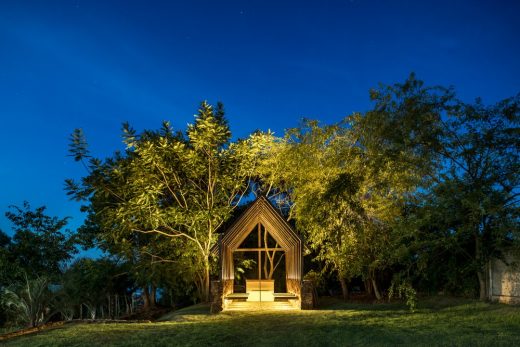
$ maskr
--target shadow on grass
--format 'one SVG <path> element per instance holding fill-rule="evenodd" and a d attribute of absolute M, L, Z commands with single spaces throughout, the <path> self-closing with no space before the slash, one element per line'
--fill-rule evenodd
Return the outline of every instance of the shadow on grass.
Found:
<path fill-rule="evenodd" d="M 489 311 L 500 310 L 511 305 L 476 301 L 476 299 L 439 296 L 430 296 L 428 297 L 422 297 L 417 300 L 416 310 L 430 310 L 434 311 L 445 310 L 482 310 Z M 349 310 L 377 312 L 380 311 L 408 311 L 409 309 L 404 302 L 395 300 L 391 302 L 362 303 L 343 301 L 342 299 L 331 297 L 320 298 L 320 305 L 317 310 Z"/>
<path fill-rule="evenodd" d="M 210 315 L 210 309 L 209 304 L 197 304 L 171 312 L 157 319 L 157 322 L 161 322 L 174 321 L 184 320 L 184 316 L 206 316 Z"/>
<path fill-rule="evenodd" d="M 321 298 L 320 297 L 318 310 L 347 310 L 370 311 L 386 311 L 405 310 L 408 308 L 402 303 L 390 302 L 368 303 L 359 303 L 355 302 L 343 301 L 342 299 L 330 297 L 325 297 Z"/>

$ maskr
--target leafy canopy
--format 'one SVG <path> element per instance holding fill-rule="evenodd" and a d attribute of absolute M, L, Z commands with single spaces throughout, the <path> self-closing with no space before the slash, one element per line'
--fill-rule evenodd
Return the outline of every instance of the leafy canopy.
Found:
<path fill-rule="evenodd" d="M 114 247 L 139 239 L 138 252 L 145 251 L 159 259 L 178 262 L 183 267 L 191 268 L 202 298 L 208 298 L 211 262 L 210 251 L 216 240 L 216 231 L 231 214 L 243 197 L 249 192 L 250 180 L 255 171 L 257 158 L 270 138 L 270 134 L 255 133 L 246 139 L 232 142 L 229 127 L 225 119 L 222 103 L 215 108 L 203 101 L 193 124 L 188 125 L 186 133 L 174 132 L 169 123 L 165 122 L 159 131 L 145 131 L 139 134 L 126 123 L 122 129 L 126 150 L 124 154 L 117 154 L 103 161 L 89 157 L 80 136 L 73 136 L 71 151 L 75 158 L 80 160 L 89 159 L 89 173 L 80 184 L 70 180 L 66 182 L 72 197 L 88 202 L 85 208 L 90 214 L 88 221 L 96 236 Z"/>

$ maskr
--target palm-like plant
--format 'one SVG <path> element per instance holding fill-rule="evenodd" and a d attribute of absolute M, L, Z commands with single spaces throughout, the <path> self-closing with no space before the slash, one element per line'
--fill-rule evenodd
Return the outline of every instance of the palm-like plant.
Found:
<path fill-rule="evenodd" d="M 5 310 L 14 315 L 20 323 L 24 323 L 34 327 L 44 322 L 48 315 L 49 311 L 49 302 L 51 298 L 51 293 L 48 287 L 49 283 L 48 279 L 44 277 L 40 277 L 29 280 L 25 275 L 25 283 L 17 288 L 3 289 L 0 299 L 0 304 Z"/>

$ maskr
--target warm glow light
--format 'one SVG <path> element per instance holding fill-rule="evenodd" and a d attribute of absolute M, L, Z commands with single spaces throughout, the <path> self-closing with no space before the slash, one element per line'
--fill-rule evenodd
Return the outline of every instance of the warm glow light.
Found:
<path fill-rule="evenodd" d="M 293 306 L 290 302 L 284 301 L 261 302 L 257 301 L 255 302 L 233 301 L 226 307 L 225 311 L 269 311 L 292 310 L 296 310 L 295 306 Z"/>

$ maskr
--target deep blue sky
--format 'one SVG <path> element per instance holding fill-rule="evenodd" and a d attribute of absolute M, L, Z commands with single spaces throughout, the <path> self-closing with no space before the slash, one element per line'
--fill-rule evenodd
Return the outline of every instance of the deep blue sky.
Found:
<path fill-rule="evenodd" d="M 1 0 L 0 9 L 0 228 L 10 234 L 10 225 L 3 215 L 9 205 L 29 200 L 34 207 L 45 204 L 50 214 L 73 217 L 70 227 L 75 228 L 82 220 L 77 204 L 69 202 L 63 190 L 63 179 L 84 175 L 83 168 L 67 156 L 68 138 L 74 128 L 84 128 L 94 154 L 102 157 L 120 148 L 120 124 L 128 119 L 137 129 L 159 127 L 162 120 L 171 120 L 174 126 L 183 129 L 191 121 L 201 100 L 224 102 L 234 136 L 242 137 L 256 129 L 271 129 L 281 136 L 285 128 L 296 126 L 301 117 L 317 118 L 325 122 L 333 122 L 348 114 L 369 109 L 368 90 L 378 84 L 400 82 L 412 71 L 429 84 L 454 85 L 463 99 L 469 102 L 478 96 L 490 103 L 520 92 L 520 1 L 375 1 L 363 0 L 341 1 L 95 1 L 79 0 L 47 1 Z"/>

